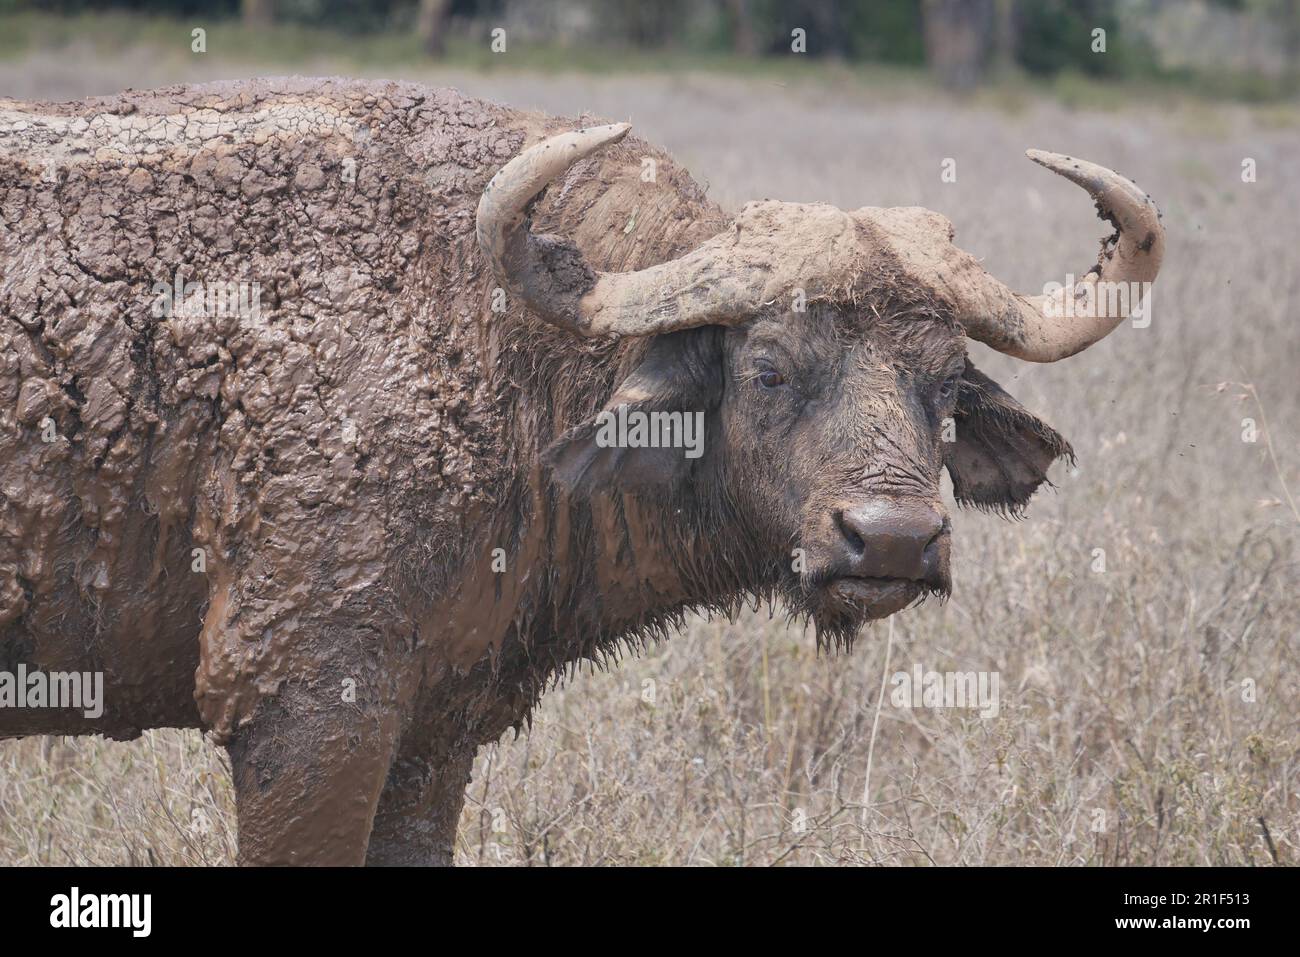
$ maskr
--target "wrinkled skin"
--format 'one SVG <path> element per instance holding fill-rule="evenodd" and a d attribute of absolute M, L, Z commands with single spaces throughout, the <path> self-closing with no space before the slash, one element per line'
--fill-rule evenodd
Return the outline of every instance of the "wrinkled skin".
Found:
<path fill-rule="evenodd" d="M 964 340 L 959 332 L 936 320 L 919 323 L 911 319 L 868 322 L 861 313 L 839 321 L 816 310 L 794 322 L 758 322 L 742 330 L 726 364 L 739 385 L 724 414 L 747 447 L 736 456 L 746 466 L 739 487 L 749 490 L 752 513 L 772 542 L 795 542 L 806 551 L 807 571 L 797 587 L 786 584 L 795 606 L 809 609 L 821 631 L 850 639 L 865 619 L 894 613 L 927 590 L 945 594 L 949 587 L 947 532 L 938 488 L 942 459 L 941 425 L 954 412 L 964 360 Z M 837 515 L 865 503 L 891 512 L 910 502 L 935 510 L 942 524 L 935 547 L 940 554 L 925 576 L 864 603 L 841 597 L 833 583 L 851 571 L 843 553 L 846 535 Z M 777 368 L 784 382 L 768 389 L 755 370 Z"/>
<path fill-rule="evenodd" d="M 847 646 L 866 621 L 891 615 L 926 593 L 949 593 L 950 526 L 940 494 L 940 470 L 947 464 L 962 500 L 1015 512 L 1045 478 L 1046 468 L 1069 447 L 967 362 L 962 332 L 936 317 L 877 318 L 868 310 L 815 306 L 811 310 L 757 318 L 736 328 L 691 330 L 657 337 L 645 362 L 607 401 L 606 408 L 703 410 L 711 426 L 703 457 L 692 466 L 677 449 L 595 450 L 589 431 L 580 430 L 548 451 L 547 459 L 562 483 L 586 495 L 608 487 L 630 489 L 671 509 L 686 494 L 715 512 L 705 523 L 743 530 L 748 551 L 761 556 L 743 588 L 779 590 L 790 609 L 810 617 L 824 640 Z M 893 515 L 911 509 L 933 516 L 929 560 L 917 575 L 886 575 L 872 556 Z M 881 518 L 876 536 L 854 542 L 841 517 L 856 510 Z M 942 440 L 945 420 L 964 425 L 952 443 Z M 855 573 L 864 569 L 877 580 L 862 583 Z"/>
<path fill-rule="evenodd" d="M 493 311 L 494 281 L 473 238 L 473 207 L 493 171 L 537 137 L 576 125 L 410 85 L 291 80 L 181 88 L 76 104 L 0 104 L 0 199 L 0 669 L 103 670 L 106 712 L 96 722 L 56 710 L 0 710 L 0 735 L 102 733 L 126 739 L 149 727 L 203 727 L 231 753 L 243 863 L 448 864 L 475 749 L 523 723 L 545 688 L 585 659 L 603 664 L 618 646 L 664 637 L 689 609 L 733 612 L 750 596 L 781 596 L 831 643 L 848 643 L 862 623 L 948 588 L 949 533 L 937 485 L 946 465 L 960 503 L 1018 512 L 1068 445 L 964 360 L 963 334 L 925 289 L 882 288 L 867 296 L 645 339 L 576 341 L 513 304 Z M 724 229 L 729 219 L 668 156 L 631 138 L 576 169 L 535 207 L 536 226 L 573 239 L 597 269 L 630 271 L 677 256 Z M 689 461 L 678 449 L 600 449 L 592 441 L 596 411 L 619 406 L 705 412 L 705 454 Z M 150 315 L 151 287 L 181 265 L 194 277 L 262 281 L 262 319 Z M 644 156 L 657 157 L 657 182 L 641 181 Z M 955 420 L 955 441 L 943 442 L 945 417 Z"/>

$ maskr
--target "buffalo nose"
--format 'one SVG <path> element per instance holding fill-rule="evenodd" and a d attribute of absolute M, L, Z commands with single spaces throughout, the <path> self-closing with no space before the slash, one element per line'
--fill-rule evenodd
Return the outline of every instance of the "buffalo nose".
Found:
<path fill-rule="evenodd" d="M 947 518 L 937 509 L 929 504 L 882 499 L 835 512 L 836 522 L 843 537 L 850 574 L 857 577 L 933 580 L 940 576 L 942 558 L 941 539 L 948 527 Z"/>

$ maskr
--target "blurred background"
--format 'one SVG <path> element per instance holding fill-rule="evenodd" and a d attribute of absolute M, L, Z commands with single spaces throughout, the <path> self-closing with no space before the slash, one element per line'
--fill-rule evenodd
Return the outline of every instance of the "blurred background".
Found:
<path fill-rule="evenodd" d="M 1300 57 L 1300 0 L 658 0 L 369 0 L 0 0 L 0 51 L 8 58 L 41 49 L 106 51 L 157 46 L 162 57 L 179 53 L 192 27 L 206 29 L 208 52 L 219 56 L 292 64 L 335 54 L 359 66 L 416 65 L 430 59 L 461 65 L 594 69 L 752 68 L 799 51 L 808 59 L 852 69 L 870 65 L 927 73 L 948 88 L 963 89 L 1026 78 L 1052 83 L 1080 78 L 1174 84 L 1208 94 L 1262 100 L 1296 92 Z M 504 30 L 505 49 L 491 48 L 492 30 Z"/>
<path fill-rule="evenodd" d="M 1024 160 L 1027 146 L 1079 155 L 1124 172 L 1162 207 L 1169 243 L 1147 327 L 1126 325 L 1079 357 L 1041 367 L 970 346 L 972 360 L 1074 444 L 1078 466 L 1058 465 L 1021 522 L 954 509 L 953 596 L 868 628 L 851 655 L 818 655 L 813 637 L 764 607 L 730 621 L 693 619 L 684 632 L 607 672 L 582 673 L 545 697 L 529 732 L 481 752 L 461 824 L 460 864 L 1300 864 L 1300 559 L 1300 387 L 1300 114 L 1296 104 L 1300 0 L 707 0 L 514 2 L 509 0 L 0 1 L 0 98 L 65 99 L 175 83 L 286 73 L 402 78 L 551 114 L 633 121 L 636 135 L 667 148 L 724 208 L 765 197 L 841 206 L 926 205 L 954 221 L 958 242 L 1010 285 L 1029 292 L 1090 267 L 1106 229 L 1081 191 Z M 67 737 L 0 742 L 0 863 L 231 863 L 236 839 L 228 764 L 197 732 L 154 731 L 131 743 Z M 1001 713 L 892 708 L 885 678 L 913 668 L 1000 674 Z"/>

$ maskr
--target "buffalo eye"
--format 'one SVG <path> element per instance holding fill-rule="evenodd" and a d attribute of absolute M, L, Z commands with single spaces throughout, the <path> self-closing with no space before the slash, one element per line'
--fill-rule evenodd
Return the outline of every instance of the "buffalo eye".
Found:
<path fill-rule="evenodd" d="M 935 395 L 938 404 L 945 405 L 952 401 L 957 392 L 960 375 L 953 375 L 944 380 L 939 386 Z"/>
<path fill-rule="evenodd" d="M 785 380 L 781 373 L 774 369 L 770 368 L 764 368 L 759 371 L 757 378 L 761 386 L 766 389 L 774 389 L 784 384 Z"/>

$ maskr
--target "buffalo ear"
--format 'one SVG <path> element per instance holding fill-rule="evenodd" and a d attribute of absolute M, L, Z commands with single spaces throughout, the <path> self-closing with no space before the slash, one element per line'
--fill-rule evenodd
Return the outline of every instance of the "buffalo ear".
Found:
<path fill-rule="evenodd" d="M 542 459 L 557 484 L 571 493 L 589 494 L 600 489 L 621 490 L 673 485 L 685 477 L 700 459 L 705 440 L 705 427 L 721 400 L 723 376 L 717 330 L 705 327 L 660 335 L 652 341 L 639 365 L 625 378 L 599 413 L 563 433 L 543 452 Z M 608 443 L 611 416 L 617 422 L 623 405 L 629 418 L 635 413 L 682 413 L 673 419 L 688 426 L 692 448 L 619 447 Z"/>
<path fill-rule="evenodd" d="M 1047 480 L 1047 471 L 1054 460 L 1064 456 L 1073 462 L 1073 449 L 1061 435 L 1027 411 L 999 385 L 968 363 L 960 381 L 955 415 L 956 441 L 945 445 L 944 461 L 953 483 L 954 495 L 959 503 L 1018 515 L 1038 487 Z"/>

